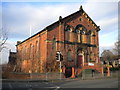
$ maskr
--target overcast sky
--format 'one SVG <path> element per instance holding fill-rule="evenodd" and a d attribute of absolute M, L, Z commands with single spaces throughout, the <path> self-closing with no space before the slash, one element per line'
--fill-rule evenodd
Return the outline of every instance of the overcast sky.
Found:
<path fill-rule="evenodd" d="M 71 0 L 58 1 L 58 2 L 54 0 L 51 0 L 51 2 L 47 0 L 41 0 L 41 2 L 37 2 L 40 0 L 31 0 L 25 0 L 30 2 L 25 2 L 22 0 L 3 0 L 1 4 L 0 2 L 0 6 L 2 7 L 2 11 L 0 8 L 0 21 L 2 18 L 2 23 L 0 24 L 0 28 L 4 28 L 7 30 L 8 38 L 6 45 L 7 47 L 8 49 L 6 49 L 3 50 L 1 56 L 0 55 L 3 64 L 4 63 L 8 61 L 8 51 L 9 48 L 10 50 L 15 52 L 16 50 L 15 46 L 17 41 L 22 41 L 29 37 L 30 35 L 30 26 L 31 24 L 32 34 L 33 35 L 43 29 L 47 26 L 58 20 L 59 16 L 62 16 L 63 18 L 79 10 L 80 5 L 82 5 L 85 11 L 92 19 L 99 27 L 100 25 L 101 30 L 99 33 L 99 39 L 100 49 L 100 53 L 105 49 L 111 49 L 114 47 L 114 43 L 117 41 L 118 37 L 118 0 L 94 0 L 80 0 L 74 0 L 74 2 Z"/>

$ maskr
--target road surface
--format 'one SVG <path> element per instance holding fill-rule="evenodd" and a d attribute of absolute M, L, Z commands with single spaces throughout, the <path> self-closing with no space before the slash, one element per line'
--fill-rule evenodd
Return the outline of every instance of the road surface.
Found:
<path fill-rule="evenodd" d="M 105 79 L 101 79 L 85 80 L 78 79 L 72 80 L 66 80 L 50 82 L 3 82 L 2 84 L 2 88 L 3 90 L 8 89 L 6 90 L 11 89 L 17 90 L 19 89 L 32 90 L 36 89 L 34 90 L 39 90 L 43 88 L 45 88 L 51 90 L 61 90 L 63 88 L 118 88 L 118 78 L 107 78 Z"/>

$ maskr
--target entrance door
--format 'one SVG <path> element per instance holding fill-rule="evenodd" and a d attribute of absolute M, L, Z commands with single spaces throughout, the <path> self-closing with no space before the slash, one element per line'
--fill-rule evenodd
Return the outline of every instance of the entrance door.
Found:
<path fill-rule="evenodd" d="M 66 78 L 71 77 L 72 73 L 72 67 L 66 67 L 65 72 L 65 74 Z"/>
<path fill-rule="evenodd" d="M 83 58 L 82 54 L 79 54 L 78 57 L 78 67 L 80 67 L 81 69 L 82 65 Z"/>

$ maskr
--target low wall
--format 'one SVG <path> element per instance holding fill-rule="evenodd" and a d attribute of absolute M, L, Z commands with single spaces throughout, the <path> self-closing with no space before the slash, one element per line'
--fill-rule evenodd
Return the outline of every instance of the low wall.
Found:
<path fill-rule="evenodd" d="M 30 78 L 30 74 L 20 73 L 9 72 L 7 76 L 8 79 L 29 79 Z"/>
<path fill-rule="evenodd" d="M 30 73 L 32 74 L 28 73 L 21 73 L 13 72 L 9 72 L 8 74 L 7 72 L 6 79 L 35 79 L 39 80 L 37 79 L 42 80 L 48 80 L 59 79 L 63 79 L 65 77 L 64 74 L 64 73 L 59 74 L 61 73 Z"/>

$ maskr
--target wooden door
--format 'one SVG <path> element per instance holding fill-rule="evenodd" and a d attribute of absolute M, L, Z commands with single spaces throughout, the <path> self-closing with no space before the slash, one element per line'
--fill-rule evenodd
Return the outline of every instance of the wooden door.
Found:
<path fill-rule="evenodd" d="M 82 67 L 83 56 L 82 55 L 78 55 L 78 67 L 82 68 L 80 67 Z"/>

